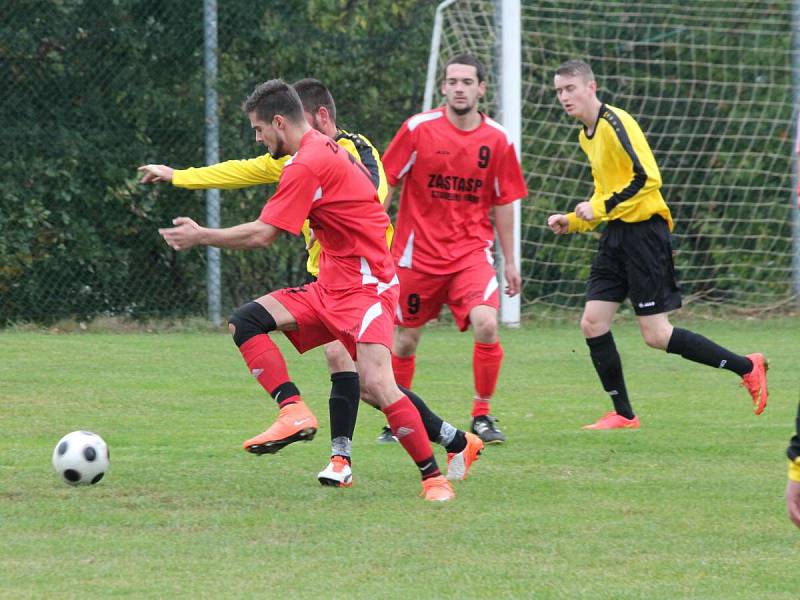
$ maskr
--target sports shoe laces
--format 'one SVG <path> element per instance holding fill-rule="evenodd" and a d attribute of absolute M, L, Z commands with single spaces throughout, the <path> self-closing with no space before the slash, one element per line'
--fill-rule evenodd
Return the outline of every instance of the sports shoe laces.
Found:
<path fill-rule="evenodd" d="M 478 425 L 483 424 L 484 427 L 493 431 L 499 431 L 495 424 L 499 419 L 494 417 L 490 415 L 484 415 L 477 419 Z"/>

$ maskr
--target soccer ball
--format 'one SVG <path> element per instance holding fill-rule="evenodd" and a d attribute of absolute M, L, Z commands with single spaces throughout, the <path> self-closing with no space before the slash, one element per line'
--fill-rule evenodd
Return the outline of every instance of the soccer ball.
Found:
<path fill-rule="evenodd" d="M 74 431 L 61 438 L 53 450 L 52 463 L 56 471 L 65 483 L 75 486 L 96 484 L 102 479 L 109 467 L 109 452 L 106 442 L 98 435 L 88 431 Z"/>

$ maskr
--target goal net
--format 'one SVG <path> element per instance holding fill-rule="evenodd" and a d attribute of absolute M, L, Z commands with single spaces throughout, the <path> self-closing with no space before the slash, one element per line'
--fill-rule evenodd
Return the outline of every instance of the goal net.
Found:
<path fill-rule="evenodd" d="M 662 192 L 673 214 L 675 259 L 686 307 L 765 311 L 788 305 L 792 298 L 792 172 L 793 132 L 791 3 L 741 0 L 653 1 L 523 0 L 521 8 L 522 50 L 522 160 L 530 193 L 522 205 L 521 236 L 523 285 L 522 314 L 552 314 L 580 307 L 599 232 L 556 238 L 545 225 L 548 214 L 568 211 L 592 194 L 592 179 L 587 160 L 578 145 L 578 124 L 564 114 L 553 92 L 553 72 L 558 65 L 572 57 L 587 60 L 596 72 L 600 100 L 624 109 L 637 119 L 649 140 L 662 174 Z M 489 73 L 497 73 L 499 46 L 497 1 L 459 0 L 444 8 L 437 77 L 449 55 L 468 50 L 483 59 Z M 483 108 L 492 114 L 496 108 L 491 92 Z M 496 90 L 497 81 L 489 81 L 489 90 Z"/>

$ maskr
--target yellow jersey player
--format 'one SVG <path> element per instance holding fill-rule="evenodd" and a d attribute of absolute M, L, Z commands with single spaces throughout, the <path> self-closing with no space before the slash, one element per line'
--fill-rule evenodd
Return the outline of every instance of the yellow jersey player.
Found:
<path fill-rule="evenodd" d="M 789 446 L 787 450 L 787 455 L 789 460 L 788 479 L 786 494 L 787 509 L 789 517 L 794 524 L 800 527 L 800 405 L 798 405 L 798 411 L 795 424 L 796 426 L 795 435 L 791 438 Z"/>
<path fill-rule="evenodd" d="M 639 428 L 640 423 L 631 406 L 625 384 L 621 362 L 610 330 L 613 317 L 626 297 L 630 297 L 645 343 L 650 346 L 711 367 L 726 369 L 739 375 L 751 395 L 755 414 L 761 414 L 767 403 L 766 363 L 763 354 L 756 353 L 745 356 L 736 354 L 693 332 L 672 326 L 667 313 L 681 307 L 681 296 L 675 274 L 670 236 L 673 225 L 670 211 L 661 194 L 661 177 L 652 151 L 636 121 L 625 111 L 601 102 L 596 95 L 597 85 L 591 67 L 583 61 L 571 60 L 561 65 L 555 73 L 554 84 L 557 98 L 567 114 L 583 124 L 579 137 L 580 146 L 589 159 L 594 181 L 594 192 L 590 200 L 578 203 L 572 213 L 550 215 L 548 225 L 555 234 L 589 231 L 605 221 L 606 225 L 591 267 L 581 325 L 595 369 L 615 408 L 585 429 Z"/>
<path fill-rule="evenodd" d="M 324 345 L 332 384 L 329 402 L 332 449 L 331 462 L 318 476 L 320 484 L 342 487 L 352 486 L 351 450 L 360 394 L 359 378 L 355 363 L 340 341 L 334 341 Z M 141 183 L 168 181 L 177 187 L 189 189 L 206 189 L 211 188 L 232 189 L 278 182 L 289 159 L 289 155 L 273 157 L 269 151 L 264 155 L 251 159 L 226 161 L 211 166 L 178 170 L 165 165 L 146 164 L 138 169 L 143 173 Z M 333 139 L 364 166 L 382 204 L 387 196 L 387 183 L 379 153 L 368 139 L 358 134 L 349 133 L 337 127 L 335 102 L 329 90 L 319 80 L 308 78 L 292 84 L 302 103 L 306 120 L 311 127 Z M 420 414 L 429 440 L 445 447 L 448 453 L 448 479 L 464 479 L 482 446 L 479 439 L 454 427 L 431 411 L 418 396 L 407 390 L 408 396 Z M 320 243 L 313 237 L 307 219 L 302 228 L 309 254 L 307 262 L 308 272 L 316 278 L 319 274 Z M 295 439 L 292 433 L 278 439 L 270 439 L 264 445 L 266 453 L 275 452 Z M 393 230 L 390 224 L 387 230 L 387 243 L 391 242 Z M 266 430 L 267 438 L 274 435 Z M 279 394 L 280 390 L 267 390 Z"/>

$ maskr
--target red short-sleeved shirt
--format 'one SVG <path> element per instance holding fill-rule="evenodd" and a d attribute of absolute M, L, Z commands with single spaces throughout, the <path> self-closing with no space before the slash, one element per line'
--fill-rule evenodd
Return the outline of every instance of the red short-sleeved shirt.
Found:
<path fill-rule="evenodd" d="M 300 233 L 303 222 L 307 218 L 323 249 L 318 282 L 327 289 L 340 290 L 370 284 L 389 284 L 395 276 L 394 264 L 387 246 L 386 235 L 389 220 L 377 196 L 376 190 L 366 169 L 348 152 L 328 137 L 311 129 L 303 136 L 298 152 L 286 163 L 276 192 L 263 208 L 259 218 L 262 222 L 267 223 L 296 235 Z"/>
<path fill-rule="evenodd" d="M 392 252 L 398 266 L 433 274 L 446 274 L 455 272 L 486 259 L 495 239 L 489 213 L 492 206 L 510 203 L 527 195 L 527 189 L 513 145 L 503 126 L 483 114 L 481 124 L 474 130 L 464 131 L 455 127 L 446 116 L 445 108 L 439 108 L 410 117 L 400 128 L 381 159 L 390 185 L 395 186 L 405 177 L 397 220 Z"/>

